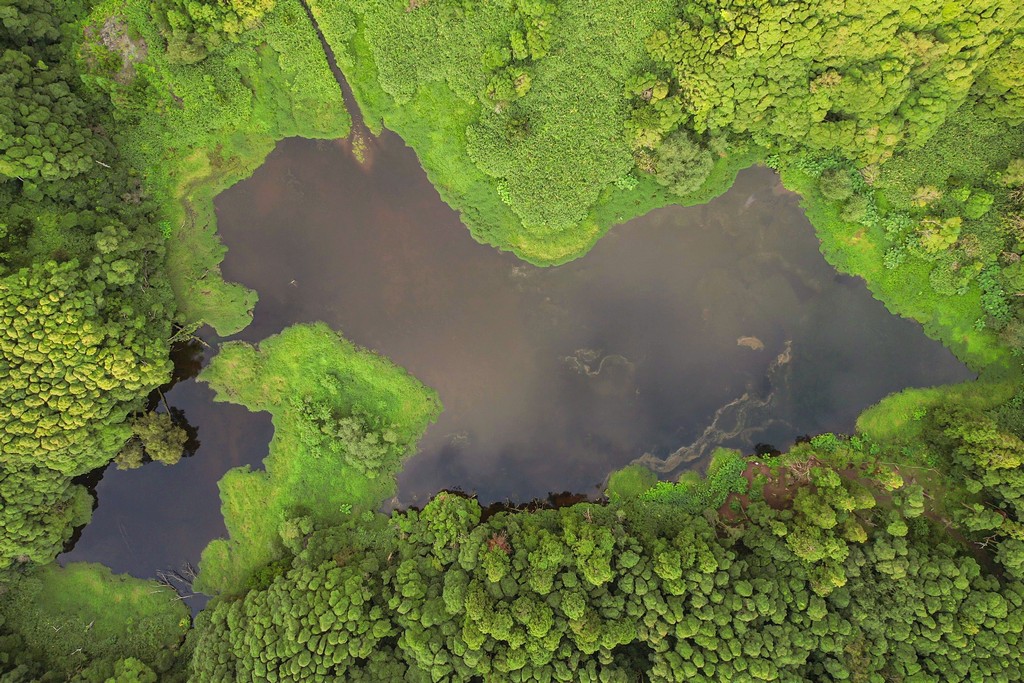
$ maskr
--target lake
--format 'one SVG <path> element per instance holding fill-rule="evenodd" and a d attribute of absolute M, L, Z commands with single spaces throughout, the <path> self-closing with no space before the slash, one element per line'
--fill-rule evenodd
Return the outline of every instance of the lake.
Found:
<path fill-rule="evenodd" d="M 641 458 L 670 473 L 704 465 L 713 447 L 723 445 L 751 451 L 760 443 L 787 449 L 799 436 L 829 431 L 850 432 L 859 412 L 895 390 L 967 380 L 974 375 L 916 323 L 891 316 L 858 279 L 839 274 L 826 263 L 795 195 L 782 188 L 774 172 L 760 167 L 742 172 L 731 191 L 702 207 L 662 209 L 612 229 L 586 257 L 563 266 L 542 270 L 475 241 L 427 180 L 413 153 L 395 134 L 368 140 L 364 164 L 354 159 L 348 141 L 284 140 L 252 177 L 222 194 L 216 201 L 221 236 L 228 250 L 222 274 L 260 292 L 253 325 L 233 338 L 256 342 L 294 323 L 323 320 L 356 343 L 384 354 L 438 391 L 445 409 L 401 474 L 394 506 L 423 504 L 441 488 L 477 493 L 482 502 L 524 501 L 567 490 L 597 496 L 607 473 Z M 215 483 L 229 467 L 260 464 L 272 432 L 269 416 L 212 401 L 212 391 L 188 378 L 213 351 L 197 347 L 179 364 L 183 379 L 166 392 L 166 399 L 197 431 L 194 455 L 171 468 L 152 463 L 130 473 L 108 469 L 96 487 L 99 508 L 64 561 L 89 559 L 142 577 L 196 562 L 207 541 L 224 533 Z"/>

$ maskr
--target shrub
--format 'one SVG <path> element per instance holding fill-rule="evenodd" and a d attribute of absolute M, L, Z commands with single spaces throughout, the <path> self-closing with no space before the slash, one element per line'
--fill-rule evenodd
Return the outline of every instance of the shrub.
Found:
<path fill-rule="evenodd" d="M 819 188 L 822 194 L 826 199 L 837 202 L 845 200 L 851 197 L 853 193 L 853 180 L 850 173 L 845 168 L 834 168 L 824 171 L 819 180 Z"/>
<path fill-rule="evenodd" d="M 659 145 L 656 151 L 654 176 L 658 183 L 666 187 L 675 195 L 686 195 L 698 190 L 707 178 L 713 166 L 711 153 L 691 138 L 687 132 L 681 130 L 670 135 Z"/>

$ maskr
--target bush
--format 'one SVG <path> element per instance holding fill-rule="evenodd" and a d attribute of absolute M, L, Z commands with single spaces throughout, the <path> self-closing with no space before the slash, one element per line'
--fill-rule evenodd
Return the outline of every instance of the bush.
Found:
<path fill-rule="evenodd" d="M 871 201 L 867 196 L 857 194 L 851 197 L 844 205 L 840 215 L 843 220 L 852 223 L 858 223 L 862 221 L 869 215 L 869 211 L 871 207 Z"/>
<path fill-rule="evenodd" d="M 833 168 L 823 172 L 819 180 L 819 188 L 822 194 L 826 199 L 837 202 L 845 200 L 851 197 L 853 193 L 853 180 L 849 171 L 844 168 Z"/>
<path fill-rule="evenodd" d="M 666 187 L 674 194 L 684 196 L 690 194 L 700 188 L 708 177 L 713 166 L 711 152 L 692 139 L 686 131 L 681 130 L 669 135 L 656 149 L 654 176 L 657 182 Z"/>
<path fill-rule="evenodd" d="M 1000 175 L 999 180 L 1002 185 L 1013 188 L 1024 186 L 1024 159 L 1012 159 L 1008 164 L 1006 170 Z"/>
<path fill-rule="evenodd" d="M 994 198 L 992 194 L 981 190 L 975 190 L 965 203 L 964 210 L 965 217 L 974 220 L 979 219 L 989 212 L 994 202 Z"/>

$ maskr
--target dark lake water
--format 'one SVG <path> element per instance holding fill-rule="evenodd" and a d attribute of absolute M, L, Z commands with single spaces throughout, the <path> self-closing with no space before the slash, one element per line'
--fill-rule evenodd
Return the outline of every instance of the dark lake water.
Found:
<path fill-rule="evenodd" d="M 891 316 L 859 280 L 837 274 L 821 257 L 816 239 L 795 198 L 767 168 L 744 171 L 730 192 L 702 207 L 663 209 L 613 229 L 585 258 L 557 268 L 539 269 L 476 242 L 429 184 L 414 155 L 397 137 L 388 133 L 368 145 L 366 163 L 354 161 L 347 142 L 283 141 L 255 175 L 217 198 L 221 235 L 228 248 L 223 274 L 260 292 L 253 325 L 235 338 L 258 341 L 293 323 L 323 320 L 355 342 L 390 357 L 439 392 L 445 410 L 401 475 L 396 504 L 421 504 L 442 487 L 477 493 L 483 501 L 523 501 L 566 490 L 595 494 L 608 472 L 646 455 L 680 467 L 699 467 L 717 444 L 750 450 L 760 442 L 786 449 L 799 435 L 852 430 L 858 412 L 894 390 L 966 380 L 972 374 L 917 324 Z M 224 533 L 215 483 L 228 468 L 262 461 L 271 433 L 269 417 L 211 401 L 212 392 L 193 381 L 182 381 L 166 397 L 199 432 L 197 453 L 171 468 L 152 463 L 132 473 L 109 470 L 97 487 L 98 509 L 67 560 L 93 560 L 143 577 L 196 560 L 208 540 Z"/>

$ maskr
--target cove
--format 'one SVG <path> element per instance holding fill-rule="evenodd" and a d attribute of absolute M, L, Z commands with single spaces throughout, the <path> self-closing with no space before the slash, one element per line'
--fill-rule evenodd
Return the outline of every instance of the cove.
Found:
<path fill-rule="evenodd" d="M 825 262 L 797 200 L 767 168 L 745 170 L 729 193 L 701 207 L 663 209 L 612 229 L 586 257 L 557 268 L 539 269 L 475 241 L 430 184 L 412 152 L 393 133 L 367 141 L 363 164 L 353 158 L 350 141 L 284 140 L 255 174 L 217 198 L 220 233 L 228 249 L 223 276 L 260 292 L 252 325 L 234 338 L 257 342 L 293 323 L 323 320 L 358 344 L 382 353 L 439 392 L 445 409 L 399 477 L 397 505 L 420 505 L 442 488 L 477 494 L 482 502 L 523 501 L 566 490 L 595 495 L 608 473 L 640 458 L 671 470 L 702 466 L 715 445 L 751 450 L 761 442 L 785 449 L 799 436 L 827 431 L 850 432 L 860 411 L 894 390 L 966 380 L 973 375 L 915 322 L 892 317 L 859 280 L 839 274 Z M 62 559 L 102 561 L 114 569 L 144 576 L 197 559 L 206 542 L 223 533 L 215 482 L 230 467 L 261 462 L 271 433 L 267 416 L 212 401 L 212 391 L 193 381 L 182 381 L 166 397 L 199 430 L 197 454 L 170 469 L 151 464 L 134 473 L 109 470 L 97 488 L 99 506 L 74 549 Z"/>

